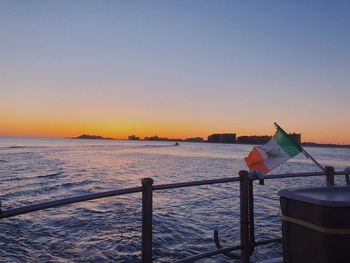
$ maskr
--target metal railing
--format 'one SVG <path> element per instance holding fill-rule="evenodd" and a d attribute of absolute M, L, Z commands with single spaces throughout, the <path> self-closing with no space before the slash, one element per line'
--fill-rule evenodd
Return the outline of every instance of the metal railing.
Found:
<path fill-rule="evenodd" d="M 345 175 L 346 183 L 350 184 L 349 176 L 350 170 L 340 171 L 334 171 L 334 167 L 326 167 L 324 172 L 314 172 L 286 174 L 263 175 L 260 173 L 250 173 L 244 170 L 239 172 L 239 177 L 226 178 L 209 180 L 196 181 L 168 184 L 153 185 L 153 178 L 147 178 L 141 179 L 142 186 L 117 190 L 108 191 L 95 193 L 34 204 L 12 209 L 0 210 L 0 219 L 12 217 L 41 210 L 82 202 L 109 197 L 142 192 L 142 262 L 148 263 L 153 261 L 152 233 L 153 225 L 153 192 L 169 189 L 208 185 L 235 182 L 239 182 L 240 186 L 240 245 L 226 248 L 222 248 L 217 244 L 218 249 L 179 260 L 177 263 L 192 262 L 196 260 L 221 254 L 230 256 L 229 252 L 240 250 L 241 252 L 239 257 L 242 263 L 248 263 L 253 252 L 256 246 L 264 245 L 277 242 L 281 242 L 281 238 L 277 238 L 257 241 L 255 240 L 254 221 L 254 203 L 253 182 L 258 179 L 260 184 L 264 184 L 264 180 L 301 177 L 320 176 L 326 176 L 326 183 L 328 187 L 334 185 L 334 175 Z"/>

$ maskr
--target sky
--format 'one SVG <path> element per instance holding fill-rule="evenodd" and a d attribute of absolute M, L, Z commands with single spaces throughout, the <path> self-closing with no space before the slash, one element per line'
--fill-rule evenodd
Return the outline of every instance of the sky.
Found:
<path fill-rule="evenodd" d="M 198 136 L 206 138 L 210 133 L 233 132 L 239 135 L 271 135 L 275 131 L 273 122 L 279 123 L 286 131 L 302 133 L 302 141 L 350 144 L 350 1 L 186 1 L 32 1 L 0 0 L 0 136 L 71 137 L 83 134 L 95 134 L 116 138 L 125 138 L 132 134 L 142 137 L 156 135 L 164 137 L 185 138 Z"/>

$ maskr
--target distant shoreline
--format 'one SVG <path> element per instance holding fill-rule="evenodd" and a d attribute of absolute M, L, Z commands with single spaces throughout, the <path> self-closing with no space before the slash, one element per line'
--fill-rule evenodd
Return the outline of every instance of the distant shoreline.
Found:
<path fill-rule="evenodd" d="M 310 142 L 304 142 L 300 145 L 307 147 L 314 147 L 335 148 L 350 148 L 350 145 L 332 144 L 325 144 Z M 69 138 L 66 139 L 88 139 L 103 140 L 128 140 L 126 139 L 120 139 L 105 137 L 97 135 L 88 135 L 84 134 L 77 137 Z M 161 138 L 158 140 L 150 139 L 152 140 L 144 139 L 137 139 L 136 141 L 162 141 L 181 142 L 187 142 L 206 143 L 210 143 L 212 142 L 204 141 L 194 141 L 179 139 L 163 139 Z M 258 145 L 260 144 L 242 143 L 237 142 L 231 144 L 242 145 Z M 136 140 L 129 140 L 131 141 L 135 141 Z M 220 144 L 222 143 L 217 143 Z"/>
<path fill-rule="evenodd" d="M 331 144 L 322 144 L 310 142 L 304 142 L 303 141 L 302 146 L 311 147 L 316 147 L 333 148 L 350 148 L 350 145 Z"/>

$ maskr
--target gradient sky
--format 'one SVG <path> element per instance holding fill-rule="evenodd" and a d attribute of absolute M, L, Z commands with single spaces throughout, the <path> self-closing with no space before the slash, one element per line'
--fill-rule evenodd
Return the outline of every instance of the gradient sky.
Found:
<path fill-rule="evenodd" d="M 133 133 L 141 137 L 153 135 L 175 137 L 205 136 L 214 132 L 235 132 L 239 135 L 270 134 L 274 132 L 273 121 L 277 122 L 289 132 L 301 132 L 303 141 L 350 144 L 350 1 L 152 1 L 0 1 L 0 136 L 35 136 L 58 137 L 76 136 L 84 133 L 123 138 Z"/>

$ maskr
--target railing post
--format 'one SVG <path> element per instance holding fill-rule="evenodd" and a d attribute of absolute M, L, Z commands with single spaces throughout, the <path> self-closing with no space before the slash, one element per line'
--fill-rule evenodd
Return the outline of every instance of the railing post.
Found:
<path fill-rule="evenodd" d="M 143 187 L 142 194 L 142 263 L 152 263 L 152 220 L 153 200 L 152 202 L 153 196 L 153 178 L 143 178 L 142 181 L 142 189 Z"/>
<path fill-rule="evenodd" d="M 348 185 L 350 185 L 350 176 L 349 178 L 350 172 L 350 167 L 346 167 L 348 168 L 344 168 L 346 169 L 344 170 L 346 183 Z"/>
<path fill-rule="evenodd" d="M 249 175 L 248 171 L 242 170 L 240 172 L 239 170 L 240 182 L 240 228 L 241 248 L 242 246 L 241 253 L 241 262 L 244 263 L 249 263 L 250 254 L 249 229 L 249 180 L 248 175 Z"/>
<path fill-rule="evenodd" d="M 250 237 L 249 239 L 249 243 L 250 257 L 253 253 L 255 248 L 255 231 L 254 212 L 254 188 L 253 190 L 254 184 L 253 186 L 254 181 L 250 178 L 249 177 L 248 186 L 248 194 L 249 198 L 248 199 L 249 219 L 249 233 Z"/>
<path fill-rule="evenodd" d="M 330 166 L 326 166 L 325 168 L 326 176 L 326 185 L 329 186 L 333 186 L 334 184 L 334 167 Z"/>

